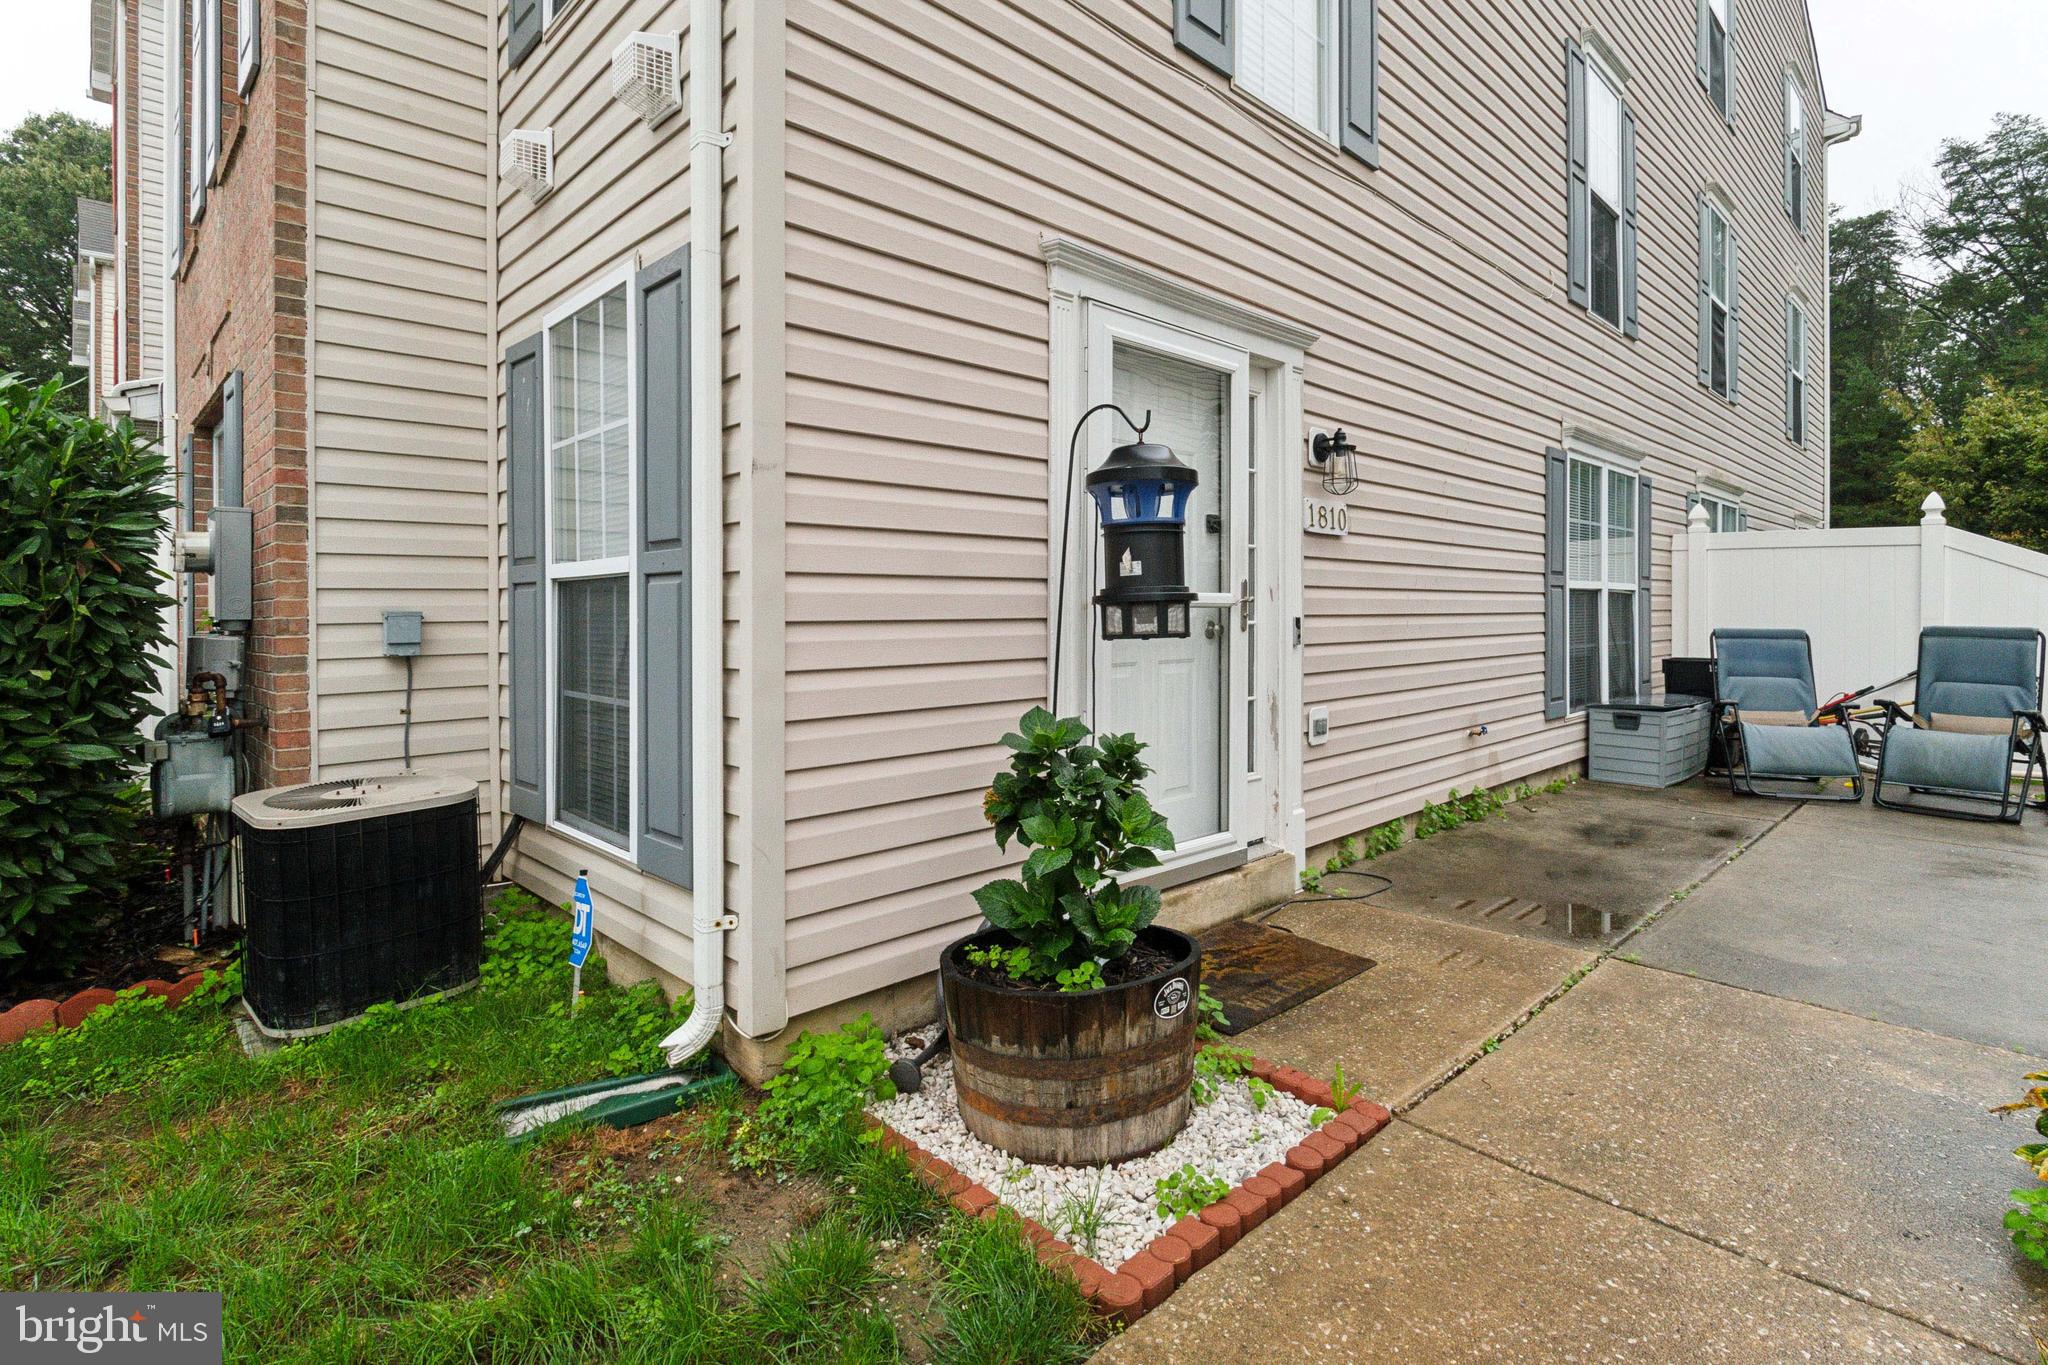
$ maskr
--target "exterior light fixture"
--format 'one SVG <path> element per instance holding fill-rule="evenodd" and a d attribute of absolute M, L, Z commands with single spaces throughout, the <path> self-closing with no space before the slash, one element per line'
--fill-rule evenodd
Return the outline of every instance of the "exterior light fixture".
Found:
<path fill-rule="evenodd" d="M 1143 441 L 1144 428 L 1134 423 L 1141 441 L 1118 447 L 1085 480 L 1101 521 L 1104 560 L 1103 587 L 1094 599 L 1100 610 L 1100 630 L 1103 639 L 1183 638 L 1189 635 L 1189 606 L 1196 594 L 1185 585 L 1184 528 L 1188 501 L 1199 479 L 1196 471 L 1178 460 L 1168 446 Z"/>
<path fill-rule="evenodd" d="M 1347 495 L 1357 487 L 1356 448 L 1341 427 L 1333 433 L 1316 433 L 1311 440 L 1310 462 L 1322 471 L 1322 486 L 1326 492 L 1339 496 Z"/>

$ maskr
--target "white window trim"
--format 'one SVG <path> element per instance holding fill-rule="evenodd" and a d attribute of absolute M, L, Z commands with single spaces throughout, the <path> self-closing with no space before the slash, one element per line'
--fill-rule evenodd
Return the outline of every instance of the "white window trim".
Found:
<path fill-rule="evenodd" d="M 1719 36 L 1716 48 L 1723 60 L 1726 104 L 1714 100 L 1710 76 L 1702 85 L 1703 93 L 1713 108 L 1726 120 L 1733 105 L 1737 76 L 1733 50 L 1730 42 L 1726 3 L 1721 3 L 1716 14 L 1716 0 L 1699 0 L 1700 13 L 1704 21 L 1710 25 L 1710 34 L 1718 28 Z"/>
<path fill-rule="evenodd" d="M 547 607 L 543 647 L 546 659 L 542 734 L 545 762 L 545 795 L 548 828 L 599 853 L 637 865 L 642 774 L 639 752 L 641 684 L 639 538 L 639 460 L 637 389 L 639 361 L 638 304 L 634 287 L 638 259 L 630 258 L 607 270 L 543 315 L 541 327 L 542 506 L 541 527 Z M 554 555 L 554 327 L 589 304 L 622 287 L 626 302 L 627 554 L 559 566 Z M 565 822 L 558 811 L 559 613 L 557 583 L 618 575 L 623 573 L 628 585 L 628 727 L 626 743 L 629 765 L 625 842 L 619 844 Z"/>
<path fill-rule="evenodd" d="M 1621 141 L 1622 111 L 1627 107 L 1626 80 L 1611 60 L 1612 48 L 1596 34 L 1589 32 L 1580 45 L 1585 58 L 1588 92 L 1583 104 L 1589 162 L 1592 138 L 1590 81 L 1597 79 L 1604 83 L 1615 99 L 1615 146 L 1618 195 L 1626 178 Z M 1603 199 L 1593 187 L 1589 164 L 1586 182 L 1585 279 L 1587 283 L 1587 313 L 1592 319 L 1619 334 L 1626 335 L 1627 261 L 1622 250 L 1621 236 L 1627 216 L 1626 204 L 1608 204 L 1616 216 L 1616 316 L 1609 320 L 1592 305 L 1592 213 L 1595 199 Z"/>
<path fill-rule="evenodd" d="M 1698 504 L 1709 507 L 1709 532 L 1714 533 L 1730 533 L 1721 526 L 1721 510 L 1725 509 L 1734 513 L 1739 522 L 1746 524 L 1747 512 L 1740 491 L 1732 491 L 1712 485 L 1703 484 L 1695 488 L 1694 497 Z M 1736 530 L 1744 529 L 1743 525 L 1738 525 Z"/>
<path fill-rule="evenodd" d="M 1340 112 L 1341 49 L 1340 19 L 1336 0 L 1317 0 L 1321 35 L 1318 104 L 1319 126 L 1305 124 L 1298 117 L 1273 105 L 1233 74 L 1231 82 L 1233 90 L 1264 111 L 1294 127 L 1303 129 L 1333 147 L 1340 146 L 1339 128 Z M 571 5 L 578 0 L 565 0 Z M 551 4 L 557 0 L 543 0 Z"/>
<path fill-rule="evenodd" d="M 1796 413 L 1797 436 L 1787 438 L 1798 446 L 1805 447 L 1808 435 L 1805 408 L 1807 404 L 1809 383 L 1810 313 L 1803 298 L 1795 290 L 1786 295 L 1788 316 L 1797 320 L 1798 348 L 1798 365 L 1793 364 L 1793 335 L 1789 326 L 1786 341 L 1786 368 L 1788 379 L 1797 379 L 1799 387 L 1799 409 Z M 1788 407 L 1791 400 L 1791 385 L 1788 381 L 1787 390 Z M 1788 417 L 1794 417 L 1794 412 L 1788 412 Z"/>
<path fill-rule="evenodd" d="M 543 35 L 552 27 L 557 19 L 575 11 L 582 4 L 583 0 L 541 0 L 542 10 L 542 29 Z"/>
<path fill-rule="evenodd" d="M 1608 537 L 1610 522 L 1607 503 L 1612 491 L 1609 475 L 1617 472 L 1630 478 L 1638 500 L 1631 512 L 1637 537 L 1648 533 L 1640 523 L 1640 493 L 1642 472 L 1640 462 L 1614 452 L 1575 443 L 1567 445 L 1566 512 L 1566 618 L 1567 698 L 1570 702 L 1569 662 L 1573 647 L 1570 632 L 1570 596 L 1573 591 L 1598 591 L 1599 611 L 1597 629 L 1598 658 L 1595 665 L 1596 697 L 1585 705 L 1599 705 L 1615 700 L 1607 695 L 1609 673 L 1610 607 L 1614 591 L 1625 591 L 1631 596 L 1630 629 L 1635 638 L 1637 668 L 1640 672 L 1646 642 L 1640 637 L 1640 615 L 1633 600 L 1641 588 L 1633 567 L 1625 582 L 1616 582 L 1607 576 L 1611 570 Z M 1582 463 L 1601 470 L 1601 579 L 1594 581 L 1570 575 L 1570 466 Z M 1584 715 L 1584 705 L 1567 710 L 1567 715 Z M 1632 696 L 1629 701 L 1641 696 L 1640 683 Z"/>
<path fill-rule="evenodd" d="M 1060 593 L 1058 567 L 1069 535 L 1067 636 L 1058 662 L 1048 655 L 1047 687 L 1057 684 L 1062 701 L 1081 696 L 1087 684 L 1087 649 L 1076 643 L 1074 622 L 1081 621 L 1082 642 L 1095 636 L 1094 614 L 1086 599 L 1094 542 L 1084 498 L 1069 506 L 1064 480 L 1069 440 L 1076 421 L 1091 402 L 1083 357 L 1092 305 L 1104 305 L 1247 353 L 1263 397 L 1256 410 L 1261 465 L 1273 478 L 1274 497 L 1256 493 L 1262 524 L 1255 536 L 1266 571 L 1258 585 L 1254 611 L 1261 662 L 1253 670 L 1275 714 L 1302 715 L 1301 645 L 1287 626 L 1304 612 L 1303 533 L 1293 485 L 1285 479 L 1304 430 L 1304 359 L 1318 335 L 1290 320 L 1250 307 L 1064 237 L 1042 238 L 1039 248 L 1048 265 L 1054 383 L 1048 437 L 1048 616 Z M 1303 726 L 1283 723 L 1268 753 L 1272 762 L 1253 779 L 1265 788 L 1238 828 L 1249 848 L 1284 849 L 1300 860 L 1307 852 L 1307 816 L 1303 794 Z M 1097 433 L 1084 440 L 1084 456 L 1109 444 Z M 1106 413 L 1092 420 L 1110 429 Z"/>
<path fill-rule="evenodd" d="M 1791 159 L 1798 165 L 1800 189 L 1801 216 L 1793 219 L 1788 205 L 1787 216 L 1804 235 L 1811 216 L 1811 190 L 1807 149 L 1808 140 L 1806 123 L 1809 117 L 1803 79 L 1797 67 L 1787 66 L 1784 73 L 1784 111 L 1785 128 Z M 1800 116 L 1797 136 L 1793 136 L 1792 113 L 1796 101 Z"/>
<path fill-rule="evenodd" d="M 1704 202 L 1708 211 L 1720 219 L 1723 229 L 1723 241 L 1730 249 L 1728 263 L 1732 266 L 1739 244 L 1736 234 L 1734 213 L 1727 200 L 1711 186 L 1704 195 Z M 1724 270 L 1724 287 L 1717 293 L 1714 285 L 1715 263 L 1711 257 L 1705 263 L 1710 300 L 1721 309 L 1725 319 L 1732 325 L 1734 315 L 1728 288 L 1736 283 L 1733 269 Z M 1735 339 L 1731 333 L 1727 338 L 1727 358 L 1724 372 L 1732 378 L 1736 359 L 1734 345 Z M 1710 376 L 1708 384 L 1709 393 L 1733 404 L 1732 385 L 1722 388 L 1714 388 Z M 1713 237 L 1708 232 L 1708 248 L 1711 253 Z M 1711 335 L 1707 341 L 1711 349 Z"/>

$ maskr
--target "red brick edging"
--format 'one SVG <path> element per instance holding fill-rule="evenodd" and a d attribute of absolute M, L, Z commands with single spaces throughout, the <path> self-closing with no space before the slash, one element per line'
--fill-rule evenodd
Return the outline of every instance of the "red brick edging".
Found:
<path fill-rule="evenodd" d="M 37 1029 L 48 1026 L 74 1027 L 99 1008 L 115 1001 L 117 992 L 103 987 L 89 987 L 74 994 L 61 1002 L 40 998 L 22 1001 L 0 1015 L 0 1045 L 12 1044 Z M 135 984 L 150 995 L 164 998 L 171 1009 L 180 1006 L 203 981 L 204 972 L 190 972 L 173 983 L 153 978 Z"/>
<path fill-rule="evenodd" d="M 1379 1104 L 1357 1098 L 1288 1152 L 1284 1162 L 1268 1164 L 1195 1217 L 1183 1218 L 1112 1272 L 1059 1239 L 1039 1223 L 1011 1209 L 1042 1263 L 1069 1274 L 1098 1312 L 1129 1324 L 1161 1304 L 1180 1284 L 1205 1267 L 1378 1132 L 1391 1120 L 1390 1111 Z M 1004 1207 L 994 1194 L 888 1126 L 870 1118 L 882 1132 L 882 1144 L 904 1153 L 913 1172 L 960 1211 L 981 1218 Z M 1253 1058 L 1246 1071 L 1314 1107 L 1337 1108 L 1329 1085 L 1296 1069 Z"/>

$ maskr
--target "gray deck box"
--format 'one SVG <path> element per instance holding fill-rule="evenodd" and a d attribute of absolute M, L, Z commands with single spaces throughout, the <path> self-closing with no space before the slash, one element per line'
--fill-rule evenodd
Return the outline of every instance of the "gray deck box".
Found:
<path fill-rule="evenodd" d="M 1661 700 L 1588 706 L 1588 772 L 1589 780 L 1647 787 L 1666 787 L 1686 781 L 1704 771 L 1708 755 L 1711 707 L 1696 697 L 1674 697 Z"/>

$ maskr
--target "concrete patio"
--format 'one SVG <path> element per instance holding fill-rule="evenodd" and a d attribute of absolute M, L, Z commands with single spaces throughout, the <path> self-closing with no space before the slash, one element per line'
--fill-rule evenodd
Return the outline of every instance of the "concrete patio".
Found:
<path fill-rule="evenodd" d="M 1102 1360 L 1262 1361 L 1369 1353 L 1416 1360 L 2001 1359 L 2035 1365 L 2048 1334 L 2048 1279 L 2015 1254 L 1999 1224 L 2005 1192 L 2026 1182 L 2010 1152 L 2022 1130 L 1985 1112 L 2048 1062 L 2048 819 L 2000 829 L 1841 806 L 1743 801 L 1697 783 L 1665 793 L 1584 785 L 1361 865 L 1394 883 L 1368 900 L 1288 906 L 1272 922 L 1378 961 L 1374 969 L 1240 1037 L 1258 1053 L 1325 1076 L 1335 1064 L 1398 1112 L 1395 1125 L 1105 1349 Z M 1363 877 L 1331 889 L 1370 891 Z"/>

